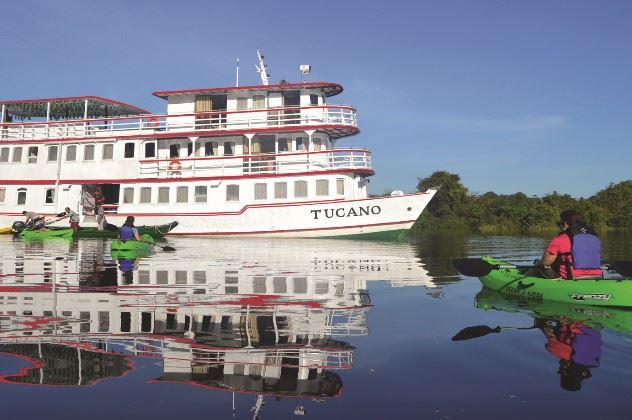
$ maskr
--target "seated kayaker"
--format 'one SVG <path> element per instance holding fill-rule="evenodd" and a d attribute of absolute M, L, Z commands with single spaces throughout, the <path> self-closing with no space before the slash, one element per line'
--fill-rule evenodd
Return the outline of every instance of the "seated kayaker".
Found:
<path fill-rule="evenodd" d="M 119 230 L 119 238 L 122 240 L 134 240 L 141 241 L 140 236 L 137 229 L 134 225 L 134 220 L 135 220 L 133 216 L 128 216 L 124 224 Z"/>
<path fill-rule="evenodd" d="M 601 248 L 600 241 L 595 232 L 583 222 L 581 214 L 574 210 L 566 210 L 561 213 L 558 225 L 562 232 L 552 239 L 546 248 L 542 257 L 527 274 L 548 278 L 575 279 L 585 277 L 602 277 L 603 273 L 601 269 Z"/>

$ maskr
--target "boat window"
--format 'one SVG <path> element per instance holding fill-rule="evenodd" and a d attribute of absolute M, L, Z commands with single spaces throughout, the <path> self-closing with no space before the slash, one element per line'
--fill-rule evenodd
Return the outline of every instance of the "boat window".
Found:
<path fill-rule="evenodd" d="M 254 276 L 253 281 L 253 292 L 256 293 L 266 293 L 266 277 L 264 276 Z"/>
<path fill-rule="evenodd" d="M 231 185 L 227 185 L 226 190 L 226 201 L 239 201 L 239 185 L 233 185 L 235 184 Z"/>
<path fill-rule="evenodd" d="M 286 277 L 273 277 L 273 293 L 287 293 L 287 290 Z"/>
<path fill-rule="evenodd" d="M 337 195 L 343 195 L 345 194 L 344 189 L 344 179 L 336 179 L 336 191 Z"/>
<path fill-rule="evenodd" d="M 315 293 L 319 295 L 327 294 L 329 290 L 329 282 L 327 281 L 317 281 L 315 287 Z"/>
<path fill-rule="evenodd" d="M 54 204 L 55 190 L 55 189 L 50 188 L 52 189 L 46 189 L 45 194 L 45 204 Z"/>
<path fill-rule="evenodd" d="M 38 151 L 38 146 L 28 147 L 28 163 L 30 164 L 37 163 Z"/>
<path fill-rule="evenodd" d="M 124 158 L 133 158 L 134 156 L 135 147 L 135 143 L 129 142 L 130 143 L 125 143 L 124 148 Z"/>
<path fill-rule="evenodd" d="M 188 187 L 186 186 L 178 186 L 176 190 L 176 202 L 179 203 L 184 203 L 188 202 Z"/>
<path fill-rule="evenodd" d="M 134 189 L 132 188 L 124 188 L 123 193 L 123 203 L 126 204 L 132 204 L 133 202 L 134 193 Z"/>
<path fill-rule="evenodd" d="M 194 192 L 194 200 L 196 203 L 207 202 L 207 187 L 205 186 L 196 186 Z"/>
<path fill-rule="evenodd" d="M 296 140 L 296 145 L 295 150 L 297 151 L 301 151 L 305 150 L 305 148 L 304 139 L 301 137 L 297 137 Z"/>
<path fill-rule="evenodd" d="M 315 106 L 319 105 L 318 104 L 318 95 L 316 94 L 310 94 L 310 105 Z"/>
<path fill-rule="evenodd" d="M 98 332 L 109 332 L 110 325 L 109 312 L 105 311 L 99 311 L 98 314 Z"/>
<path fill-rule="evenodd" d="M 69 145 L 66 149 L 66 161 L 75 161 L 76 159 L 76 150 L 77 146 L 73 145 Z"/>
<path fill-rule="evenodd" d="M 307 185 L 307 181 L 295 181 L 294 184 L 294 197 L 297 198 L 306 198 L 308 195 Z"/>
<path fill-rule="evenodd" d="M 224 155 L 226 156 L 230 156 L 234 155 L 235 142 L 225 142 L 224 145 Z"/>
<path fill-rule="evenodd" d="M 47 158 L 48 162 L 52 162 L 57 161 L 58 153 L 58 146 L 49 146 L 48 149 Z"/>
<path fill-rule="evenodd" d="M 149 143 L 145 143 L 145 158 L 151 158 L 156 156 L 156 144 L 152 142 L 147 142 Z"/>
<path fill-rule="evenodd" d="M 265 183 L 255 183 L 255 200 L 263 200 L 267 199 L 267 184 Z"/>
<path fill-rule="evenodd" d="M 264 109 L 265 107 L 265 96 L 263 95 L 256 95 L 252 98 L 253 100 L 252 109 Z"/>
<path fill-rule="evenodd" d="M 25 188 L 20 188 L 19 190 L 18 188 L 17 205 L 24 205 L 26 202 L 26 194 L 27 192 Z"/>
<path fill-rule="evenodd" d="M 143 187 L 141 188 L 140 189 L 140 203 L 142 204 L 151 203 L 151 188 L 149 187 Z"/>
<path fill-rule="evenodd" d="M 279 199 L 287 198 L 287 183 L 285 182 L 275 182 L 274 187 L 274 198 Z"/>
<path fill-rule="evenodd" d="M 158 190 L 158 203 L 169 203 L 169 187 L 159 187 Z"/>
<path fill-rule="evenodd" d="M 8 147 L 4 147 L 0 149 L 0 162 L 8 162 L 9 160 L 9 156 L 10 150 Z"/>
<path fill-rule="evenodd" d="M 15 147 L 13 150 L 13 155 L 12 162 L 21 162 L 22 158 L 22 147 Z"/>
<path fill-rule="evenodd" d="M 112 160 L 113 158 L 113 144 L 105 144 L 103 145 L 102 156 L 102 160 Z"/>
<path fill-rule="evenodd" d="M 277 140 L 278 146 L 278 152 L 285 152 L 289 151 L 288 148 L 288 139 L 286 138 L 280 138 Z"/>
<path fill-rule="evenodd" d="M 316 195 L 319 196 L 328 196 L 329 194 L 329 180 L 325 180 L 321 179 L 316 181 Z"/>
<path fill-rule="evenodd" d="M 320 151 L 322 150 L 322 146 L 321 139 L 317 138 L 312 139 L 313 151 Z"/>
<path fill-rule="evenodd" d="M 246 97 L 240 97 L 238 98 L 237 99 L 237 110 L 247 110 L 248 108 L 248 98 Z"/>
<path fill-rule="evenodd" d="M 307 278 L 305 277 L 297 277 L 293 279 L 293 293 L 300 294 L 306 294 L 307 292 Z"/>
<path fill-rule="evenodd" d="M 216 156 L 218 153 L 218 143 L 216 142 L 205 142 L 204 146 L 205 148 L 204 156 Z"/>
<path fill-rule="evenodd" d="M 180 145 L 176 144 L 171 144 L 169 147 L 170 154 L 169 152 L 169 154 L 170 158 L 178 158 L 180 155 Z"/>
<path fill-rule="evenodd" d="M 0 188 L 0 203 L 4 203 L 5 202 L 6 194 L 6 189 L 4 188 Z"/>
<path fill-rule="evenodd" d="M 94 160 L 94 156 L 95 146 L 93 145 L 85 145 L 84 148 L 84 161 L 90 161 Z"/>

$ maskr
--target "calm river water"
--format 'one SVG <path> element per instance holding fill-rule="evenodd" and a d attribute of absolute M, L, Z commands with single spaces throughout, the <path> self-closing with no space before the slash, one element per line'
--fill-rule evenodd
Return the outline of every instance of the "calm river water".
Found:
<path fill-rule="evenodd" d="M 451 258 L 491 255 L 524 264 L 540 256 L 547 238 L 460 236 L 442 234 L 402 243 L 331 240 L 172 238 L 158 244 L 175 248 L 175 253 L 160 250 L 135 260 L 112 260 L 108 240 L 24 242 L 9 235 L 0 235 L 0 389 L 3 419 L 282 419 L 286 418 L 369 419 L 628 419 L 632 392 L 632 312 L 618 312 L 616 324 L 603 310 L 593 313 L 574 308 L 550 310 L 548 315 L 481 290 L 479 279 L 461 276 L 451 267 Z M 632 259 L 632 237 L 612 235 L 604 240 L 604 259 Z M 459 341 L 451 338 L 466 327 L 480 326 L 530 328 L 505 330 Z"/>

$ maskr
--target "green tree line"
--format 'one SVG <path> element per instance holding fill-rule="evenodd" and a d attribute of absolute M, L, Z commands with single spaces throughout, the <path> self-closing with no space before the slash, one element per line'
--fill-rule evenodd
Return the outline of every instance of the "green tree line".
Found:
<path fill-rule="evenodd" d="M 569 195 L 555 192 L 542 196 L 528 196 L 521 192 L 508 195 L 489 192 L 482 194 L 473 194 L 462 184 L 459 175 L 444 171 L 436 171 L 426 178 L 420 179 L 417 186 L 418 191 L 425 191 L 428 187 L 441 187 L 413 227 L 413 233 L 420 233 L 430 230 L 451 230 L 489 234 L 518 233 L 526 234 L 555 231 L 560 212 L 566 209 L 574 209 L 582 213 L 587 223 L 598 231 L 625 230 L 632 230 L 632 180 L 611 184 L 588 198 L 575 198 Z"/>

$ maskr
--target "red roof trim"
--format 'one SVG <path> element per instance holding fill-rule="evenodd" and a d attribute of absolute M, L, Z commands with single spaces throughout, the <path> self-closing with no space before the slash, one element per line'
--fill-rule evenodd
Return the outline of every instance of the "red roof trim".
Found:
<path fill-rule="evenodd" d="M 211 88 L 203 88 L 179 90 L 159 91 L 153 93 L 153 95 L 164 99 L 171 95 L 179 95 L 195 93 L 213 93 L 234 91 L 247 90 L 276 90 L 281 89 L 283 90 L 300 88 L 305 89 L 310 89 L 321 88 L 325 90 L 325 94 L 327 97 L 336 95 L 342 92 L 343 88 L 340 84 L 329 82 L 309 82 L 305 83 L 294 83 L 267 85 L 257 85 Z"/>

